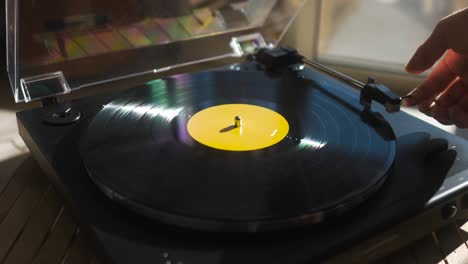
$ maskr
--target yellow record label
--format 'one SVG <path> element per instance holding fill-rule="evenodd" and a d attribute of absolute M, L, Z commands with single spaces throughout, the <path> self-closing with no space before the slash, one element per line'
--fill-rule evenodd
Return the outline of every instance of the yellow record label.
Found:
<path fill-rule="evenodd" d="M 188 132 L 196 141 L 207 146 L 218 149 L 232 151 L 246 151 L 262 149 L 273 145 L 281 141 L 288 133 L 289 129 L 289 125 L 287 121 L 283 116 L 276 112 L 267 108 L 254 105 L 244 104 L 225 104 L 208 108 L 198 112 L 189 119 L 187 126 Z"/>

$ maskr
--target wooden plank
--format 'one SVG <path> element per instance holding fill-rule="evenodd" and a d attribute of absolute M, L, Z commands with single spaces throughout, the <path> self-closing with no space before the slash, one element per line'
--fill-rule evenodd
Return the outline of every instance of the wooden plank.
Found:
<path fill-rule="evenodd" d="M 0 232 L 1 236 L 0 243 L 0 261 L 3 261 L 16 240 L 23 230 L 24 227 L 32 213 L 33 210 L 42 199 L 49 185 L 48 184 L 43 177 L 32 177 L 31 181 L 27 183 L 24 190 L 15 202 L 11 209 L 8 212 L 4 219 L 0 224 Z"/>
<path fill-rule="evenodd" d="M 24 173 L 22 174 L 14 175 L 8 182 L 7 184 L 0 193 L 0 223 L 2 222 L 13 205 L 23 191 L 27 182 L 30 178 L 28 174 Z"/>
<path fill-rule="evenodd" d="M 16 149 L 20 152 L 26 154 L 30 153 L 29 152 L 29 150 L 25 143 L 19 134 L 15 133 L 15 135 L 11 136 L 10 137 L 10 142 L 13 146 Z"/>
<path fill-rule="evenodd" d="M 463 239 L 460 236 L 458 229 L 459 227 L 455 223 L 444 226 L 435 232 L 439 241 L 439 245 L 443 253 L 445 254 L 447 262 L 451 264 L 461 264 L 468 263 L 468 249 L 465 244 Z"/>
<path fill-rule="evenodd" d="M 459 227 L 458 231 L 463 241 L 464 239 L 465 243 L 465 244 L 468 248 L 467 240 L 468 242 L 468 222 L 465 220 L 458 220 L 457 222 L 457 226 Z"/>
<path fill-rule="evenodd" d="M 425 264 L 429 263 L 434 264 L 445 264 L 444 257 L 446 257 L 442 254 L 441 250 L 436 243 L 432 234 L 429 234 L 417 240 L 410 245 L 412 253 L 416 260 L 416 263 L 421 264 Z"/>
<path fill-rule="evenodd" d="M 7 137 L 6 140 L 1 141 L 0 144 L 0 161 L 2 161 L 2 164 L 0 166 L 4 169 L 8 169 L 8 172 L 11 173 L 13 168 L 14 171 L 14 167 L 19 165 L 18 163 L 14 164 L 16 163 L 11 164 L 11 162 L 3 162 L 4 161 L 9 160 L 27 153 L 26 151 L 19 146 L 16 145 L 17 142 L 13 142 L 11 137 Z"/>
<path fill-rule="evenodd" d="M 0 173 L 1 171 L 0 178 L 0 195 L 4 190 L 14 177 L 13 177 L 15 174 L 15 170 L 23 163 L 26 158 L 27 155 L 20 155 L 5 160 L 0 157 Z"/>
<path fill-rule="evenodd" d="M 13 101 L 10 96 L 0 95 L 0 100 L 6 99 L 8 98 L 10 102 L 5 102 L 1 104 L 0 105 L 2 106 L 0 110 L 0 119 L 2 123 L 0 127 L 0 143 L 7 141 L 11 138 L 17 136 L 18 132 L 16 124 L 16 116 L 15 114 L 16 110 L 6 108 L 6 104 L 10 104 Z M 2 85 L 1 94 L 5 91 L 7 86 Z M 0 154 L 2 151 L 2 149 L 0 149 Z M 0 79 L 4 79 L 6 78 L 2 78 Z M 15 108 L 17 109 L 16 105 Z"/>
<path fill-rule="evenodd" d="M 62 203 L 54 189 L 49 187 L 48 191 L 37 207 L 33 210 L 32 214 L 18 239 L 6 258 L 3 264 L 22 264 L 31 263 L 38 250 L 47 236 L 59 213 L 62 206 Z"/>
<path fill-rule="evenodd" d="M 87 239 L 81 230 L 77 228 L 72 242 L 68 250 L 63 262 L 65 264 L 77 264 L 90 263 L 94 255 L 92 251 L 89 247 L 89 243 Z"/>
<path fill-rule="evenodd" d="M 64 257 L 66 253 L 67 249 L 70 245 L 77 226 L 68 209 L 62 207 L 59 217 L 56 224 L 55 224 L 50 233 L 33 262 L 35 264 L 59 264 Z"/>

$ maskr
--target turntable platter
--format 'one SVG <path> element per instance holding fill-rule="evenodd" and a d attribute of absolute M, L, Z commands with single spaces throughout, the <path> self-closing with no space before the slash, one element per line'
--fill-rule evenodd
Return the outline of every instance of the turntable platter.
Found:
<path fill-rule="evenodd" d="M 275 78 L 260 72 L 226 71 L 215 71 L 178 75 L 150 82 L 143 86 L 132 89 L 103 107 L 90 123 L 80 142 L 80 150 L 85 168 L 93 181 L 111 198 L 126 205 L 132 209 L 161 221 L 185 227 L 206 230 L 254 232 L 321 222 L 329 216 L 341 213 L 357 205 L 378 189 L 384 181 L 395 157 L 396 143 L 394 139 L 383 138 L 374 128 L 361 119 L 362 108 L 357 100 L 353 103 L 343 102 L 316 82 L 287 75 Z M 240 135 L 241 128 L 245 128 L 245 135 Z"/>

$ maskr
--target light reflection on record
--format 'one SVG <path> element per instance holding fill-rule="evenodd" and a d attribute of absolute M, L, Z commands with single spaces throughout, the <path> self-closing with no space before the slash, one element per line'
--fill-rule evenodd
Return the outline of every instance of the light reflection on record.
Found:
<path fill-rule="evenodd" d="M 133 89 L 104 107 L 91 122 L 81 146 L 83 161 L 90 177 L 104 191 L 125 197 L 124 203 L 133 209 L 162 221 L 192 228 L 231 231 L 245 231 L 253 224 L 272 229 L 287 225 L 298 225 L 308 222 L 320 222 L 329 214 L 338 212 L 362 202 L 381 183 L 393 162 L 395 154 L 395 141 L 382 138 L 375 129 L 362 121 L 360 115 L 361 107 L 357 101 L 344 103 L 336 96 L 314 82 L 290 77 L 272 78 L 257 72 L 219 71 L 180 75 L 148 83 L 143 87 Z M 220 150 L 199 143 L 191 137 L 187 130 L 187 124 L 192 116 L 202 110 L 222 104 L 245 104 L 261 106 L 277 112 L 287 120 L 289 127 L 288 134 L 278 143 L 266 148 L 241 152 Z"/>

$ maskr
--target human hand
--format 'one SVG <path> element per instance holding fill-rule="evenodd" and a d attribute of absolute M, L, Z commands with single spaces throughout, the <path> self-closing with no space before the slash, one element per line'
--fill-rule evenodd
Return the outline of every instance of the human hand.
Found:
<path fill-rule="evenodd" d="M 445 125 L 455 125 L 461 128 L 468 128 L 468 7 L 451 15 L 441 20 L 435 28 L 429 37 L 417 50 L 409 62 L 406 66 L 406 70 L 410 73 L 419 74 L 429 69 L 443 56 L 441 61 L 420 85 L 410 92 L 410 97 L 403 101 L 404 106 L 417 106 L 420 112 L 433 117 L 439 122 Z"/>

